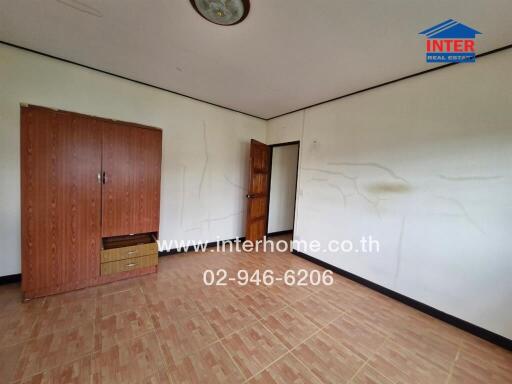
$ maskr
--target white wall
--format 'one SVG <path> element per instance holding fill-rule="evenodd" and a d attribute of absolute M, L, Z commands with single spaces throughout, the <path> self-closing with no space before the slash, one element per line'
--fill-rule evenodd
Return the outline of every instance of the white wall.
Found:
<path fill-rule="evenodd" d="M 512 338 L 512 312 L 509 307 L 512 294 L 512 244 L 510 240 L 512 219 L 512 49 L 478 59 L 477 63 L 457 65 L 299 112 L 270 121 L 267 136 L 270 141 L 285 135 L 288 140 L 301 140 L 299 186 L 294 238 L 304 240 L 320 240 L 324 245 L 331 239 L 358 241 L 364 234 L 380 241 L 380 254 L 309 252 L 312 256 L 499 334 Z"/>
<path fill-rule="evenodd" d="M 20 273 L 20 166 L 19 129 L 20 102 L 149 125 L 163 129 L 162 188 L 161 199 L 161 238 L 166 239 L 214 241 L 244 235 L 248 150 L 250 138 L 265 141 L 266 122 L 261 120 L 121 79 L 0 44 L 0 242 L 2 249 L 0 253 L 0 276 Z"/>
<path fill-rule="evenodd" d="M 294 229 L 293 228 L 296 189 L 298 152 L 298 144 L 292 145 L 273 147 L 272 152 L 271 186 L 269 200 L 268 233 L 290 230 Z"/>
<path fill-rule="evenodd" d="M 302 136 L 304 124 L 304 111 L 297 112 L 285 115 L 279 118 L 272 119 L 268 121 L 268 126 L 266 136 L 266 144 L 276 144 L 290 142 L 299 140 Z"/>

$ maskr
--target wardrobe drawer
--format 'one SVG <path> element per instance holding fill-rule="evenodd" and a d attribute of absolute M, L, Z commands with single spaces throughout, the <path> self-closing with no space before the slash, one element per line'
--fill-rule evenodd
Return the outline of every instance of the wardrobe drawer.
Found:
<path fill-rule="evenodd" d="M 109 249 L 105 249 L 101 251 L 101 263 L 111 262 L 133 258 L 158 253 L 158 246 L 156 242 L 152 243 L 142 244 L 124 247 L 118 248 Z"/>
<path fill-rule="evenodd" d="M 102 263 L 101 266 L 101 275 L 103 276 L 121 272 L 125 272 L 128 271 L 146 267 L 154 266 L 158 264 L 158 255 L 158 253 L 151 254 L 139 257 L 116 261 L 112 262 Z"/>

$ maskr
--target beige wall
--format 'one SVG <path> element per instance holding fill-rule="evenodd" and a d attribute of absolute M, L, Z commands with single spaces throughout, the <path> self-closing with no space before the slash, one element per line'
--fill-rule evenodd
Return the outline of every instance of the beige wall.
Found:
<path fill-rule="evenodd" d="M 510 236 L 512 225 L 512 75 L 512 49 L 478 59 L 477 64 L 461 64 L 315 107 L 270 121 L 267 136 L 269 142 L 301 140 L 298 200 L 295 227 L 295 239 L 320 241 L 325 245 L 330 239 L 359 241 L 360 237 L 369 235 L 380 241 L 380 254 L 328 252 L 309 253 L 315 257 L 458 317 L 507 337 L 512 338 L 512 312 L 509 307 L 512 294 L 512 264 Z"/>
<path fill-rule="evenodd" d="M 19 126 L 20 102 L 149 125 L 163 129 L 163 146 L 161 212 L 161 238 L 166 239 L 213 241 L 244 235 L 245 194 L 247 179 L 248 146 L 251 138 L 265 141 L 266 122 L 261 120 L 121 79 L 0 44 L 0 242 L 2 249 L 0 256 L 0 276 L 20 273 L 20 207 Z"/>

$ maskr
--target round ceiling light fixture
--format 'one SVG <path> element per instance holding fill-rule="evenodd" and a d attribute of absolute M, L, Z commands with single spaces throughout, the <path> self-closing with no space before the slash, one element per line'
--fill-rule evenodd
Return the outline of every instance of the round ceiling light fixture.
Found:
<path fill-rule="evenodd" d="M 249 12 L 250 6 L 249 0 L 190 0 L 191 3 L 195 10 L 204 18 L 213 23 L 226 26 L 238 24 L 246 18 Z"/>

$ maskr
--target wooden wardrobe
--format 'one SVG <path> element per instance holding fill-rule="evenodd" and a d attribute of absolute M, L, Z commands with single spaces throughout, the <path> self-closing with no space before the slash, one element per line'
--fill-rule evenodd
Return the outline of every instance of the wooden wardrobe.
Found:
<path fill-rule="evenodd" d="M 157 271 L 158 259 L 157 241 L 159 229 L 159 218 L 162 132 L 158 129 L 35 106 L 22 106 L 21 111 L 21 231 L 22 253 L 22 289 L 26 299 L 77 289 Z"/>

